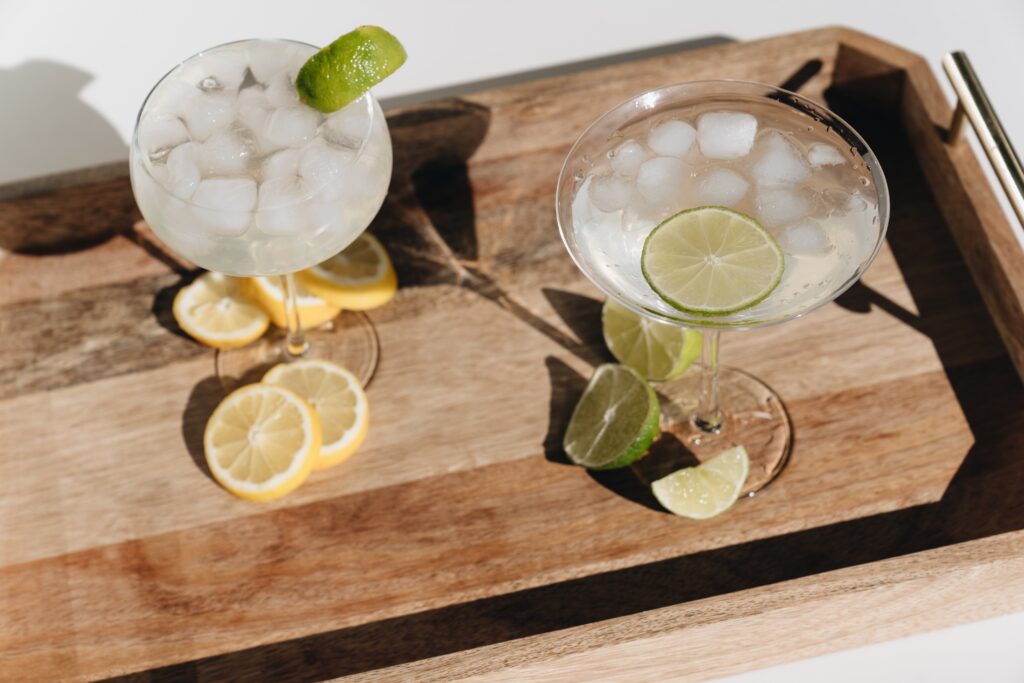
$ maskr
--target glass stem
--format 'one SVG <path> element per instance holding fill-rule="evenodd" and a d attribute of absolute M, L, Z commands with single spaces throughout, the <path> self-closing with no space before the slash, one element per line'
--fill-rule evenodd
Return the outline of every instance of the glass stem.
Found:
<path fill-rule="evenodd" d="M 296 284 L 293 272 L 280 276 L 283 294 L 287 333 L 285 343 L 286 355 L 290 358 L 298 358 L 304 355 L 308 348 L 308 343 L 305 338 L 300 319 Z"/>
<path fill-rule="evenodd" d="M 694 426 L 707 433 L 716 433 L 721 430 L 723 418 L 718 404 L 719 398 L 718 373 L 719 330 L 714 330 L 703 331 L 703 343 L 701 363 L 701 376 L 699 401 L 696 412 L 693 417 Z"/>

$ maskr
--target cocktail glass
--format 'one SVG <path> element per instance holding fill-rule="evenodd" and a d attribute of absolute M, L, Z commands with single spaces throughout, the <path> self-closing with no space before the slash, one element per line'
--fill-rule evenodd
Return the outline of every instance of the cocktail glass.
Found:
<path fill-rule="evenodd" d="M 672 432 L 702 461 L 734 445 L 744 445 L 751 460 L 746 493 L 759 490 L 780 473 L 789 455 L 793 429 L 782 401 L 766 384 L 742 371 L 718 365 L 720 330 L 764 327 L 797 318 L 830 302 L 855 283 L 872 262 L 884 238 L 889 216 L 887 183 L 874 153 L 852 127 L 826 108 L 802 96 L 768 85 L 739 81 L 699 81 L 668 86 L 639 95 L 605 113 L 584 132 L 569 152 L 559 178 L 555 203 L 561 237 L 578 268 L 606 295 L 640 315 L 642 325 L 668 324 L 703 330 L 703 350 L 700 364 L 677 380 L 656 386 L 662 402 L 663 429 Z M 781 243 L 785 266 L 780 284 L 761 303 L 726 315 L 698 316 L 673 307 L 653 290 L 640 271 L 644 239 L 659 222 L 687 208 L 705 205 L 725 206 L 755 218 Z"/>
<path fill-rule="evenodd" d="M 318 330 L 304 331 L 299 317 L 299 298 L 303 293 L 294 273 L 327 260 L 355 241 L 380 209 L 390 180 L 392 160 L 391 144 L 385 117 L 371 93 L 327 116 L 300 102 L 293 83 L 300 66 L 319 48 L 295 41 L 251 39 L 217 46 L 188 58 L 163 77 L 147 96 L 139 113 L 130 151 L 130 170 L 134 193 L 142 214 L 158 237 L 176 253 L 207 269 L 233 276 L 278 276 L 288 326 L 283 337 L 271 335 L 244 349 L 217 352 L 217 371 L 222 378 L 239 378 L 278 361 L 313 356 L 338 361 L 366 383 L 376 367 L 379 346 L 367 317 L 349 312 Z"/>

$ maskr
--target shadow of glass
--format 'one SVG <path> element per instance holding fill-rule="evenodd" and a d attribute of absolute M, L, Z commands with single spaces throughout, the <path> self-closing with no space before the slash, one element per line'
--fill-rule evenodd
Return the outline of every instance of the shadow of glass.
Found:
<path fill-rule="evenodd" d="M 411 176 L 416 198 L 440 237 L 455 258 L 475 262 L 478 254 L 475 214 L 472 189 L 465 160 L 440 159 L 425 163 L 415 170 Z"/>
<path fill-rule="evenodd" d="M 547 431 L 543 444 L 545 458 L 551 462 L 567 465 L 572 465 L 565 453 L 563 446 L 563 438 L 573 411 L 586 386 L 588 380 L 558 358 L 550 356 L 545 359 L 550 381 L 549 422 Z"/>
<path fill-rule="evenodd" d="M 603 301 L 595 298 L 567 291 L 544 287 L 541 292 L 560 318 L 584 345 L 592 348 L 598 354 L 603 354 L 605 362 L 614 362 L 614 357 L 607 351 L 603 337 L 602 320 Z"/>
<path fill-rule="evenodd" d="M 47 60 L 30 60 L 10 68 L 0 69 L 0 101 L 4 101 L 4 125 L 0 130 L 0 148 L 5 151 L 0 160 L 0 184 L 17 179 L 47 174 L 53 167 L 66 168 L 82 167 L 127 156 L 127 146 L 113 125 L 80 98 L 81 93 L 93 79 L 92 75 L 73 66 Z"/>
<path fill-rule="evenodd" d="M 51 174 L 54 168 L 85 167 L 127 156 L 127 146 L 115 128 L 99 113 L 81 99 L 81 91 L 93 79 L 90 74 L 68 65 L 46 60 L 31 60 L 10 68 L 0 69 L 0 100 L 3 104 L 3 125 L 0 130 L 0 185 L 10 182 L 12 191 L 32 183 L 11 181 Z M 43 193 L 40 201 L 32 201 L 31 195 L 6 207 L 0 215 L 0 248 L 26 253 L 58 253 L 86 248 L 111 237 L 119 228 L 110 221 L 96 220 L 96 207 L 89 208 L 89 197 L 83 197 L 81 211 L 67 210 L 55 212 Z"/>
<path fill-rule="evenodd" d="M 179 291 L 193 282 L 203 271 L 197 270 L 181 274 L 178 281 L 159 290 L 155 296 L 151 308 L 151 312 L 158 324 L 172 334 L 194 343 L 194 339 L 182 329 L 174 317 L 173 312 L 173 302 Z"/>
<path fill-rule="evenodd" d="M 191 391 L 182 415 L 182 437 L 188 452 L 196 466 L 207 478 L 216 483 L 206 461 L 203 437 L 206 424 L 213 411 L 229 392 L 217 376 L 209 376 L 197 383 Z"/>
<path fill-rule="evenodd" d="M 431 103 L 389 115 L 388 120 L 392 141 L 394 164 L 390 190 L 370 229 L 388 245 L 399 280 L 403 286 L 428 286 L 440 284 L 459 284 L 466 278 L 463 261 L 475 259 L 477 251 L 475 210 L 467 162 L 482 142 L 490 125 L 490 111 L 485 107 L 455 99 Z"/>

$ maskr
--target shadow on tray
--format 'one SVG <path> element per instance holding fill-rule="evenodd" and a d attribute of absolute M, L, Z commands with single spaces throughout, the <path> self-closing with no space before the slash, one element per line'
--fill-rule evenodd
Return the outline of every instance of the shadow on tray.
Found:
<path fill-rule="evenodd" d="M 845 294 L 836 302 L 851 311 L 867 313 L 874 305 L 931 338 L 976 440 L 939 502 L 637 566 L 176 665 L 150 672 L 150 680 L 191 680 L 202 671 L 230 671 L 242 677 L 252 667 L 293 672 L 293 680 L 315 680 L 364 672 L 789 580 L 1024 528 L 1024 466 L 1019 421 L 1024 411 L 1024 390 L 1006 355 L 972 353 L 972 346 L 992 347 L 995 332 L 975 289 L 961 285 L 970 280 L 901 129 L 887 116 L 842 98 L 841 93 L 829 93 L 829 104 L 870 139 L 890 177 L 893 209 L 888 241 L 920 312 L 909 311 L 862 283 Z M 550 428 L 544 445 L 547 459 L 562 463 L 560 437 L 586 378 L 553 356 L 546 360 L 552 385 Z M 594 305 L 583 301 L 590 313 L 575 315 L 578 302 L 560 293 L 547 295 L 585 344 L 595 345 Z M 959 329 L 963 319 L 946 316 L 949 295 L 959 297 L 979 311 L 970 331 Z M 648 503 L 634 482 L 603 480 L 603 473 L 594 479 L 643 505 Z M 670 458 L 686 458 L 679 448 L 668 442 L 657 446 Z M 936 286 L 936 276 L 956 283 L 955 292 Z M 937 275 L 929 265 L 939 257 L 948 269 Z"/>

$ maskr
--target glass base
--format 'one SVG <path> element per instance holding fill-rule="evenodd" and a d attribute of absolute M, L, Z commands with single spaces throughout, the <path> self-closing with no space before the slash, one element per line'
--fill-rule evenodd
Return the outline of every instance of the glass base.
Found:
<path fill-rule="evenodd" d="M 317 328 L 305 331 L 307 351 L 299 357 L 288 355 L 285 350 L 285 331 L 272 326 L 270 331 L 255 343 L 238 349 L 219 351 L 216 356 L 216 373 L 223 387 L 229 390 L 241 385 L 259 381 L 270 368 L 279 363 L 308 358 L 327 360 L 343 366 L 355 375 L 365 388 L 371 381 L 378 365 L 380 351 L 378 338 L 373 324 L 363 312 L 343 311 L 338 317 Z"/>
<path fill-rule="evenodd" d="M 672 469 L 679 469 L 681 459 L 695 465 L 693 459 L 704 461 L 729 448 L 739 445 L 744 446 L 750 459 L 750 469 L 743 495 L 750 495 L 765 487 L 781 472 L 789 457 L 792 439 L 792 429 L 788 414 L 776 393 L 761 381 L 739 370 L 724 366 L 719 369 L 719 399 L 723 420 L 717 432 L 709 433 L 696 426 L 693 419 L 700 393 L 700 366 L 695 363 L 679 380 L 656 385 L 662 412 L 662 441 L 670 441 L 669 445 L 655 445 L 663 453 L 662 462 Z M 672 450 L 673 443 L 677 454 L 667 459 L 677 461 L 673 464 L 665 462 L 664 452 Z"/>

